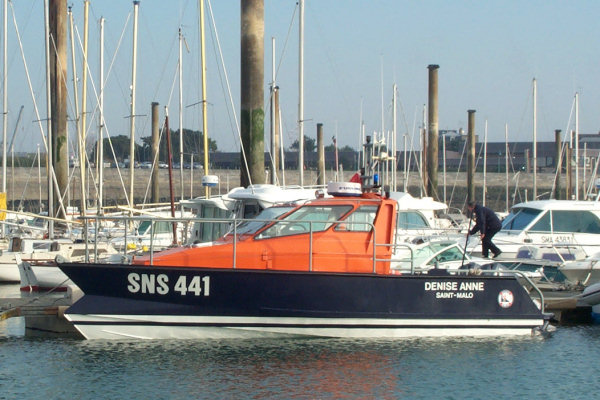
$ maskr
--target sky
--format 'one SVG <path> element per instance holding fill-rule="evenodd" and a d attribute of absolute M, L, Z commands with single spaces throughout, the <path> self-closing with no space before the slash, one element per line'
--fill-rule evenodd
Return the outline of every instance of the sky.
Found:
<path fill-rule="evenodd" d="M 439 64 L 439 129 L 467 129 L 467 110 L 476 109 L 476 133 L 482 137 L 486 120 L 489 141 L 503 141 L 506 123 L 510 141 L 531 141 L 533 136 L 532 80 L 537 79 L 537 136 L 539 141 L 554 141 L 554 129 L 575 130 L 574 96 L 579 93 L 579 133 L 599 133 L 600 38 L 600 1 L 505 1 L 305 0 L 304 101 L 305 135 L 316 138 L 316 123 L 323 123 L 327 144 L 335 134 L 340 145 L 358 146 L 361 121 L 367 134 L 392 130 L 392 85 L 397 84 L 398 147 L 401 151 L 404 134 L 416 149 L 423 107 L 427 102 L 429 64 Z M 136 139 L 150 135 L 150 104 L 154 101 L 168 106 L 171 129 L 179 128 L 178 29 L 182 29 L 187 46 L 183 46 L 183 127 L 201 131 L 198 0 L 141 0 L 139 10 L 136 127 Z M 8 140 L 10 144 L 20 107 L 25 107 L 14 140 L 14 151 L 33 151 L 42 141 L 45 124 L 36 121 L 46 119 L 43 0 L 19 0 L 8 3 Z M 133 2 L 125 0 L 90 0 L 88 107 L 88 140 L 97 135 L 97 94 L 99 90 L 99 18 L 105 17 L 105 120 L 109 135 L 129 135 L 129 104 L 131 83 Z M 206 1 L 208 133 L 222 151 L 239 151 L 236 117 L 240 115 L 240 0 L 233 0 Z M 271 37 L 276 39 L 277 84 L 280 88 L 284 147 L 298 138 L 298 8 L 295 0 L 265 0 L 265 71 L 264 89 L 266 115 L 272 71 Z M 74 1 L 72 5 L 76 33 L 77 76 L 81 84 L 82 69 L 83 1 Z M 71 56 L 69 52 L 69 113 L 74 116 Z M 18 28 L 31 82 L 30 91 L 14 22 Z M 269 123 L 265 121 L 265 146 L 268 142 Z M 223 63 L 215 41 L 218 35 Z M 68 129 L 75 134 L 72 120 Z"/>

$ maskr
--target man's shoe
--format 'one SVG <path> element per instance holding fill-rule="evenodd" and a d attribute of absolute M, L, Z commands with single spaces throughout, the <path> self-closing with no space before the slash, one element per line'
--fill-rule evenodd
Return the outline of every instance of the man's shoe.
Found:
<path fill-rule="evenodd" d="M 499 257 L 502 253 L 502 251 L 501 251 L 497 253 L 492 257 L 495 259 Z"/>

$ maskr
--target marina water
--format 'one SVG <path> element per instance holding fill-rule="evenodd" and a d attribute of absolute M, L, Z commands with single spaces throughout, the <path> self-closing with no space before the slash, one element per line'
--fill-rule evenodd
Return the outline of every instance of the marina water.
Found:
<path fill-rule="evenodd" d="M 539 398 L 549 399 L 598 398 L 600 386 L 597 376 L 597 363 L 600 358 L 600 325 L 561 326 L 548 337 L 385 340 L 310 339 L 306 338 L 246 340 L 92 341 L 26 335 L 23 319 L 14 318 L 0 323 L 0 399 L 106 399 L 275 398 L 379 398 L 383 399 Z"/>

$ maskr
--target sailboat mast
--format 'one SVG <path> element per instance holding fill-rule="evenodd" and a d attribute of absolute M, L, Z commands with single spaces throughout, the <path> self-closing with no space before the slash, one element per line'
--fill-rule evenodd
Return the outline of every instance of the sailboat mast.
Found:
<path fill-rule="evenodd" d="M 206 66 L 205 43 L 204 5 L 204 0 L 199 0 L 200 15 L 201 45 L 201 75 L 202 97 L 203 144 L 204 152 L 204 174 L 206 177 L 209 173 L 209 157 L 207 113 L 207 99 L 206 76 Z M 210 188 L 207 184 L 205 187 L 205 198 L 210 198 Z"/>
<path fill-rule="evenodd" d="M 133 33 L 133 41 L 132 74 L 131 97 L 130 120 L 130 146 L 129 165 L 130 171 L 129 204 L 130 208 L 134 206 L 134 172 L 135 140 L 135 116 L 136 94 L 136 77 L 137 55 L 137 40 L 138 20 L 139 0 L 133 0 L 134 10 Z"/>
<path fill-rule="evenodd" d="M 393 87 L 393 127 L 392 146 L 393 150 L 392 159 L 393 166 L 392 171 L 392 190 L 395 191 L 397 190 L 397 182 L 396 184 L 397 176 L 397 86 L 394 82 Z"/>
<path fill-rule="evenodd" d="M 41 214 L 42 210 L 42 193 L 41 186 L 42 188 L 41 177 L 41 170 L 40 151 L 40 147 L 38 143 L 37 146 L 37 156 L 38 176 L 39 196 L 39 211 Z M 13 171 L 13 175 L 14 177 L 14 173 Z"/>
<path fill-rule="evenodd" d="M 81 110 L 81 127 L 79 141 L 80 139 L 80 147 L 79 156 L 80 160 L 79 164 L 81 181 L 81 202 L 80 207 L 81 215 L 85 215 L 87 206 L 86 195 L 86 150 L 86 128 L 87 106 L 87 57 L 88 53 L 89 15 L 89 0 L 84 0 L 84 34 L 83 51 L 82 74 L 82 87 Z"/>
<path fill-rule="evenodd" d="M 579 201 L 579 187 L 580 189 L 579 180 L 579 95 L 577 91 L 575 94 L 575 199 Z"/>
<path fill-rule="evenodd" d="M 7 133 L 8 111 L 7 68 L 7 0 L 3 0 L 3 86 L 2 84 L 3 91 L 3 129 L 2 136 L 3 140 L 2 157 L 2 191 L 6 196 L 7 186 L 6 180 L 7 178 Z M 5 225 L 3 225 L 3 237 L 5 232 Z"/>
<path fill-rule="evenodd" d="M 48 194 L 48 217 L 55 217 L 54 202 L 53 173 L 53 161 L 54 163 L 53 151 L 54 141 L 52 135 L 51 106 L 51 85 L 50 62 L 50 29 L 49 14 L 50 12 L 48 0 L 44 0 L 45 39 L 46 74 L 47 120 L 47 160 Z M 48 222 L 48 239 L 54 239 L 54 222 L 51 218 Z"/>
<path fill-rule="evenodd" d="M 488 126 L 488 122 L 486 118 L 484 128 L 484 146 L 483 153 L 484 151 L 483 158 L 483 176 L 482 201 L 482 205 L 485 206 L 486 205 L 487 183 L 487 148 Z"/>
<path fill-rule="evenodd" d="M 442 160 L 443 166 L 443 193 L 444 203 L 446 204 L 447 199 L 446 180 L 446 134 L 442 135 L 442 149 L 443 155 L 442 153 L 443 162 Z"/>
<path fill-rule="evenodd" d="M 537 199 L 537 146 L 537 82 L 535 78 L 533 80 L 533 200 Z"/>
<path fill-rule="evenodd" d="M 183 40 L 182 31 L 180 27 L 178 32 L 179 46 L 179 60 L 178 64 L 179 86 L 179 153 L 180 175 L 180 199 L 183 200 L 184 198 L 184 172 L 183 135 L 183 83 L 182 76 L 183 78 L 182 57 L 182 44 Z"/>
<path fill-rule="evenodd" d="M 506 193 L 505 202 L 506 206 L 506 210 L 508 213 L 509 207 L 509 158 L 508 160 L 509 155 L 508 136 L 508 124 L 505 124 L 505 181 L 506 189 L 505 187 Z"/>
<path fill-rule="evenodd" d="M 98 215 L 103 215 L 103 187 L 104 165 L 104 151 L 103 140 L 104 118 L 104 24 L 105 20 L 102 16 L 100 19 L 100 36 L 99 71 L 100 75 L 99 112 L 99 125 L 97 145 L 98 182 L 99 187 L 98 198 L 98 204 L 97 211 Z"/>
<path fill-rule="evenodd" d="M 304 165 L 304 128 L 303 124 L 304 120 L 304 0 L 298 0 L 299 10 L 299 78 L 298 76 L 299 90 L 298 117 L 299 138 L 298 157 L 299 184 L 302 188 L 304 185 L 304 179 L 303 175 Z"/>

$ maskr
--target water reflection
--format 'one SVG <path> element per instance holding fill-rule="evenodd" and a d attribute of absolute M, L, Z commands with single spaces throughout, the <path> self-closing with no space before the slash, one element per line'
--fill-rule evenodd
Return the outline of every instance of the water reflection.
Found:
<path fill-rule="evenodd" d="M 480 339 L 354 340 L 330 339 L 213 340 L 199 341 L 85 341 L 62 339 L 0 338 L 0 384 L 11 382 L 7 397 L 46 398 L 168 398 L 172 399 L 207 398 L 475 398 L 504 396 L 566 398 L 578 392 L 578 396 L 595 395 L 595 365 L 600 353 L 600 327 L 595 326 L 561 328 L 550 338 L 532 337 L 517 339 L 496 338 Z M 33 393 L 28 389 L 33 381 L 40 390 Z"/>

